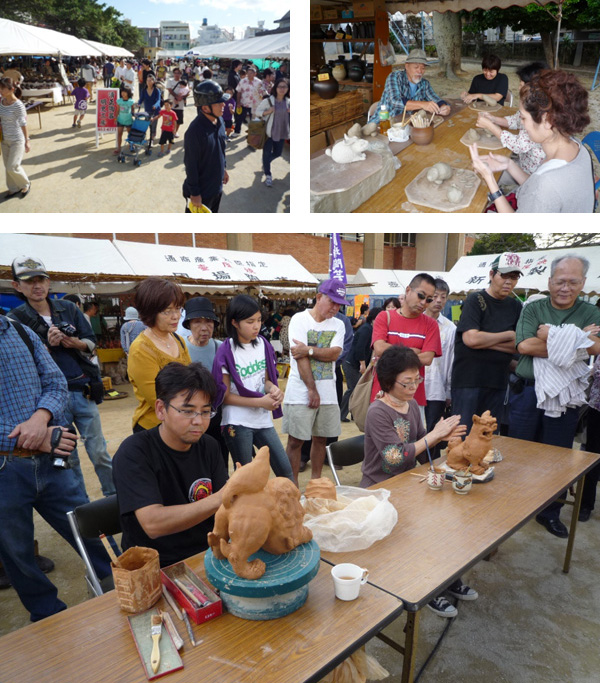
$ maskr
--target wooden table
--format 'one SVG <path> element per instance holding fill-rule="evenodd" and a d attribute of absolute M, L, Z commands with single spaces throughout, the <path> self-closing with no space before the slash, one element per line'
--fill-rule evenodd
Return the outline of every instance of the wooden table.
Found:
<path fill-rule="evenodd" d="M 391 182 L 387 184 L 354 211 L 360 213 L 407 212 L 403 205 L 409 203 L 404 189 L 421 171 L 437 162 L 444 162 L 456 168 L 464 168 L 472 170 L 472 163 L 469 149 L 459 141 L 468 129 L 474 128 L 479 113 L 466 107 L 435 128 L 433 141 L 428 145 L 420 145 L 412 144 L 397 155 L 402 165 Z M 483 179 L 469 207 L 452 213 L 482 213 L 488 204 L 487 195 L 489 190 Z M 514 113 L 516 109 L 504 107 L 493 114 L 497 116 L 506 116 Z M 409 205 L 424 213 L 437 213 L 437 210 L 415 204 Z M 504 148 L 493 152 L 499 154 L 510 155 L 510 150 Z M 485 154 L 488 150 L 481 150 L 481 154 Z M 450 119 L 454 125 L 448 126 Z"/>
<path fill-rule="evenodd" d="M 310 584 L 307 602 L 297 611 L 283 618 L 270 621 L 248 621 L 225 614 L 201 625 L 192 625 L 198 646 L 192 647 L 183 624 L 161 598 L 157 606 L 171 613 L 185 644 L 181 653 L 185 669 L 169 674 L 168 681 L 174 683 L 197 683 L 201 681 L 224 683 L 282 683 L 316 682 L 403 612 L 400 599 L 370 585 L 362 586 L 359 598 L 351 603 L 335 599 L 329 563 L 321 562 L 319 573 Z M 125 615 L 119 608 L 113 591 L 0 638 L 0 681 L 8 683 L 48 683 L 57 681 L 69 683 L 145 683 L 146 679 Z M 191 567 L 204 578 L 203 553 L 187 560 Z"/>
<path fill-rule="evenodd" d="M 408 615 L 405 646 L 399 650 L 404 654 L 402 681 L 413 681 L 419 610 L 464 572 L 481 560 L 526 523 L 573 483 L 577 482 L 577 491 L 563 571 L 568 572 L 575 535 L 584 475 L 600 460 L 600 455 L 498 436 L 492 443 L 502 454 L 505 460 L 495 464 L 495 478 L 484 484 L 474 484 L 470 493 L 463 496 L 456 495 L 447 481 L 441 491 L 431 490 L 408 472 L 371 487 L 391 490 L 390 500 L 398 512 L 398 523 L 389 536 L 365 550 L 348 553 L 322 552 L 322 559 L 333 564 L 351 562 L 369 569 L 369 582 L 400 597 L 404 602 Z M 413 472 L 425 472 L 427 468 L 422 466 Z"/>

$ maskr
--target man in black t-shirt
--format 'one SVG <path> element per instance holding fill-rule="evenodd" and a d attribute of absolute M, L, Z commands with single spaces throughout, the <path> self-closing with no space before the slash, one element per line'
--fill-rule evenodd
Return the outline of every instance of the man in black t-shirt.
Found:
<path fill-rule="evenodd" d="M 457 328 L 455 343 L 455 356 L 452 371 L 451 389 L 453 414 L 461 415 L 461 423 L 471 427 L 473 414 L 481 415 L 485 410 L 490 410 L 500 423 L 509 376 L 511 362 L 516 351 L 515 342 L 515 331 L 522 306 L 519 300 L 510 296 L 522 273 L 518 254 L 504 252 L 492 262 L 490 274 L 490 283 L 487 289 L 471 293 L 465 301 Z"/>
<path fill-rule="evenodd" d="M 205 433 L 211 419 L 216 388 L 211 373 L 198 362 L 186 366 L 173 361 L 163 368 L 156 377 L 156 413 L 161 422 L 159 426 L 146 431 L 137 432 L 123 441 L 113 459 L 113 475 L 117 492 L 123 532 L 122 543 L 123 550 L 136 545 L 155 548 L 159 553 L 161 566 L 167 566 L 207 549 L 207 535 L 213 528 L 213 516 L 222 501 L 221 491 L 228 477 L 218 443 Z"/>

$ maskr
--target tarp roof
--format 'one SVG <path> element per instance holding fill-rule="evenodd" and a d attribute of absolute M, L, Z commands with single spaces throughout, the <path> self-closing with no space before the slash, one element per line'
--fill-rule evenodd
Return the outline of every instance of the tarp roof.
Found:
<path fill-rule="evenodd" d="M 600 294 L 600 246 L 585 247 L 519 252 L 524 276 L 520 278 L 515 289 L 519 291 L 547 291 L 551 263 L 555 258 L 568 255 L 578 255 L 587 258 L 590 262 L 590 266 L 583 291 L 584 295 Z M 448 283 L 453 293 L 467 293 L 487 286 L 491 264 L 498 255 L 466 256 L 461 257 L 450 271 Z"/>
<path fill-rule="evenodd" d="M 90 40 L 84 39 L 83 38 L 83 42 L 87 43 L 99 51 L 105 56 L 118 57 L 134 57 L 133 53 L 129 51 L 124 48 L 105 44 Z"/>
<path fill-rule="evenodd" d="M 66 56 L 102 56 L 101 52 L 94 47 L 73 36 L 48 29 L 15 22 L 0 18 L 0 55 L 34 55 L 47 56 L 60 54 Z"/>
<path fill-rule="evenodd" d="M 198 46 L 194 48 L 194 52 L 198 52 L 198 56 L 209 57 L 225 57 L 255 59 L 262 59 L 270 57 L 290 57 L 290 32 L 284 33 L 273 34 L 242 40 L 233 41 L 204 46 Z"/>
<path fill-rule="evenodd" d="M 542 5 L 553 4 L 558 4 L 558 0 L 385 0 L 385 9 L 391 13 L 400 12 L 404 14 L 424 12 L 429 13 L 435 11 L 442 13 L 450 11 L 455 12 L 462 10 L 471 11 L 478 8 L 489 9 L 493 7 L 502 8 L 513 6 L 525 6 L 533 3 Z M 340 6 L 346 6 L 350 4 L 339 0 L 311 0 L 311 5 Z"/>
<path fill-rule="evenodd" d="M 369 283 L 364 287 L 352 287 L 348 292 L 349 295 L 365 295 L 389 297 L 403 294 L 406 288 L 415 275 L 425 272 L 431 275 L 435 278 L 442 278 L 448 282 L 448 273 L 426 270 L 401 270 L 371 269 L 361 268 L 357 272 L 352 281 L 352 286 L 362 282 Z"/>

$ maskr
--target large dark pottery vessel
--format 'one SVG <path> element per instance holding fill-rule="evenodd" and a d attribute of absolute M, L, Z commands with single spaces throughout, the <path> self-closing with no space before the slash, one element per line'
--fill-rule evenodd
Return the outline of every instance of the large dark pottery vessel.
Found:
<path fill-rule="evenodd" d="M 363 80 L 364 74 L 364 66 L 362 62 L 359 58 L 355 57 L 347 62 L 347 74 L 349 79 L 355 82 L 359 82 Z"/>
<path fill-rule="evenodd" d="M 335 97 L 339 90 L 339 85 L 337 80 L 328 71 L 322 70 L 315 80 L 314 79 L 312 90 L 316 93 L 323 99 L 329 100 Z M 324 76 L 328 77 L 324 80 L 319 80 L 319 78 L 323 78 Z"/>
<path fill-rule="evenodd" d="M 371 64 L 369 64 L 366 69 L 365 73 L 364 78 L 366 82 L 371 83 L 373 82 L 374 74 L 374 66 Z"/>

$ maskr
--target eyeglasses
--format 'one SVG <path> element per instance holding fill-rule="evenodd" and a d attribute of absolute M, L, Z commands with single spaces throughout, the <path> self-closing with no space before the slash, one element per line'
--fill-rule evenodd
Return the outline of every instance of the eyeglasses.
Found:
<path fill-rule="evenodd" d="M 199 416 L 204 420 L 209 420 L 216 416 L 216 411 L 212 410 L 205 410 L 200 412 L 189 410 L 184 409 L 180 409 L 168 403 L 167 402 L 166 407 L 171 407 L 179 413 L 184 417 L 188 419 L 192 420 Z"/>
<path fill-rule="evenodd" d="M 520 278 L 520 274 L 517 272 L 501 273 L 497 271 L 497 273 L 502 279 L 507 280 L 512 280 L 516 281 Z"/>
<path fill-rule="evenodd" d="M 424 293 L 419 291 L 415 291 L 418 297 L 421 301 L 425 301 L 427 305 L 428 304 L 432 303 L 434 299 L 433 297 L 429 297 Z"/>
<path fill-rule="evenodd" d="M 425 380 L 421 377 L 418 378 L 418 379 L 410 382 L 404 383 L 398 381 L 394 382 L 399 385 L 406 389 L 411 388 L 418 388 L 418 386 Z"/>
<path fill-rule="evenodd" d="M 167 309 L 163 311 L 160 312 L 160 316 L 161 315 L 165 317 L 180 317 L 183 311 L 183 308 L 177 308 L 173 309 Z"/>
<path fill-rule="evenodd" d="M 567 287 L 570 289 L 575 289 L 582 285 L 583 280 L 578 279 L 576 280 L 551 280 L 552 284 L 557 288 L 560 289 Z"/>

